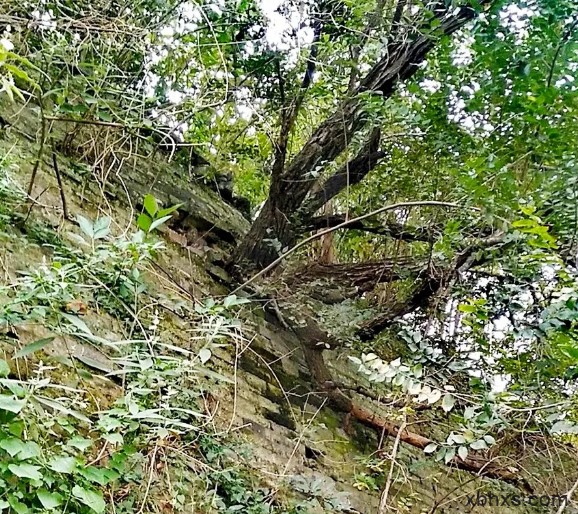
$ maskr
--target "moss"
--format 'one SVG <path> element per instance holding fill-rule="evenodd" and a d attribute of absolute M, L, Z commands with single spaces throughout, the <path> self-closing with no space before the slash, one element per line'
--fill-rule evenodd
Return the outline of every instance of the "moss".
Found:
<path fill-rule="evenodd" d="M 292 411 L 287 408 L 280 408 L 279 412 L 272 411 L 268 409 L 264 410 L 263 414 L 265 418 L 279 425 L 287 428 L 293 431 L 297 430 L 296 429 L 296 425 L 292 415 Z"/>
<path fill-rule="evenodd" d="M 323 409 L 317 414 L 316 421 L 317 423 L 325 425 L 329 429 L 333 431 L 343 426 L 343 417 L 338 413 L 330 409 Z"/>
<path fill-rule="evenodd" d="M 375 431 L 368 428 L 353 419 L 348 428 L 348 432 L 352 444 L 360 453 L 367 454 L 374 452 L 378 445 L 378 439 Z"/>

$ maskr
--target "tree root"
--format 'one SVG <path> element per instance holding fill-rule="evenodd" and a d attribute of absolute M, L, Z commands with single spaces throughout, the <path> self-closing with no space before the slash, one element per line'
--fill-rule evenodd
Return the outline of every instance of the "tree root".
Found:
<path fill-rule="evenodd" d="M 336 386 L 326 365 L 321 350 L 304 345 L 303 347 L 307 363 L 313 378 L 327 395 L 333 408 L 344 413 L 366 426 L 376 430 L 379 434 L 384 433 L 393 438 L 399 437 L 400 441 L 422 450 L 427 446 L 435 441 L 407 429 L 400 430 L 399 426 L 376 414 L 355 404 L 343 391 Z M 490 459 L 482 455 L 470 455 L 465 459 L 456 456 L 446 464 L 451 467 L 474 473 L 480 476 L 500 480 L 517 486 L 532 494 L 533 489 L 517 468 L 500 465 L 497 458 Z"/>

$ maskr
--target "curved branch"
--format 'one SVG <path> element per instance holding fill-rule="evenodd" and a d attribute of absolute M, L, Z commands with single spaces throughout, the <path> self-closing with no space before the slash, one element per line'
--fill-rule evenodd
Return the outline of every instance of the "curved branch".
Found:
<path fill-rule="evenodd" d="M 547 88 L 551 87 L 552 82 L 556 64 L 558 58 L 561 51 L 564 46 L 569 40 L 573 32 L 578 25 L 578 14 L 575 19 L 565 32 L 562 37 L 557 47 L 550 67 L 548 76 L 547 81 Z"/>
<path fill-rule="evenodd" d="M 409 227 L 393 221 L 388 220 L 379 225 L 373 225 L 361 222 L 349 224 L 345 229 L 352 230 L 358 230 L 369 233 L 379 235 L 390 237 L 394 239 L 409 242 L 435 242 L 435 237 L 433 231 L 424 227 Z M 308 225 L 303 228 L 310 231 L 334 227 L 347 221 L 345 214 L 336 214 L 332 215 L 318 216 L 311 219 Z"/>
<path fill-rule="evenodd" d="M 231 294 L 234 294 L 253 282 L 260 277 L 268 273 L 276 267 L 287 257 L 292 254 L 300 248 L 319 238 L 336 230 L 344 228 L 353 223 L 359 222 L 381 213 L 401 208 L 421 206 L 435 206 L 453 208 L 462 208 L 459 204 L 449 202 L 433 201 L 419 201 L 415 202 L 402 202 L 385 206 L 353 219 L 344 222 L 334 227 L 316 233 L 300 242 L 284 253 L 245 282 L 236 288 Z M 479 211 L 479 208 L 469 207 L 469 209 Z"/>

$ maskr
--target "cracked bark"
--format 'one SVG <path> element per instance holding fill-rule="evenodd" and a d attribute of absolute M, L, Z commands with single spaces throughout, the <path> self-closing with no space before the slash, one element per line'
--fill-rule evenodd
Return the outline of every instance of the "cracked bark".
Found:
<path fill-rule="evenodd" d="M 354 134 L 365 127 L 368 122 L 361 108 L 360 93 L 380 94 L 385 101 L 391 97 L 397 84 L 413 76 L 427 55 L 436 45 L 441 35 L 450 35 L 476 16 L 475 10 L 467 6 L 456 8 L 435 10 L 434 15 L 439 25 L 433 32 L 430 26 L 432 20 L 426 21 L 410 33 L 404 34 L 402 40 L 390 43 L 384 56 L 361 81 L 351 98 L 345 99 L 337 110 L 315 129 L 308 141 L 282 172 L 273 175 L 268 198 L 248 234 L 234 252 L 232 261 L 242 267 L 265 267 L 277 258 L 277 247 L 292 247 L 304 231 L 294 223 L 294 214 L 300 210 L 306 197 L 317 181 L 315 171 L 332 162 L 347 148 Z"/>

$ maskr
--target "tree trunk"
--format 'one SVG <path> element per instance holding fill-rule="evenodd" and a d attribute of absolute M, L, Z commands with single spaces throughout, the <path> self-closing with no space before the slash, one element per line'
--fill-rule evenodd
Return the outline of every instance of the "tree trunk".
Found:
<path fill-rule="evenodd" d="M 370 70 L 351 97 L 344 99 L 339 108 L 314 131 L 308 141 L 285 169 L 273 169 L 268 200 L 245 239 L 235 251 L 232 258 L 233 262 L 245 269 L 248 264 L 262 268 L 274 261 L 283 248 L 293 246 L 304 230 L 296 222 L 296 215 L 317 180 L 318 171 L 333 161 L 347 148 L 354 134 L 365 127 L 368 120 L 363 114 L 360 95 L 365 92 L 380 94 L 384 100 L 391 97 L 398 82 L 409 79 L 417 71 L 427 55 L 440 41 L 440 36 L 452 34 L 475 16 L 476 11 L 467 5 L 457 8 L 436 7 L 432 12 L 432 17 L 426 17 L 398 41 L 393 41 L 389 44 L 384 57 Z M 339 186 L 344 188 L 348 181 L 339 181 Z M 434 21 L 439 25 L 433 29 Z M 492 3 L 482 0 L 481 4 Z M 333 191 L 333 197 L 340 191 Z"/>

